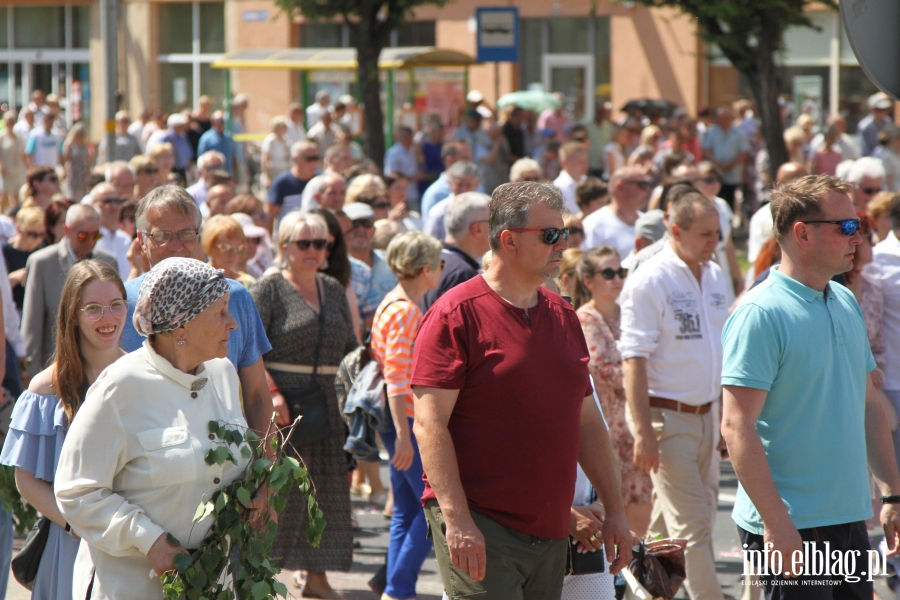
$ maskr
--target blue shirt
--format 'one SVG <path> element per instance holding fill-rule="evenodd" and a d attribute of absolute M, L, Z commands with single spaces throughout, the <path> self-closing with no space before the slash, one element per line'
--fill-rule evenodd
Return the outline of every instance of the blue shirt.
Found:
<path fill-rule="evenodd" d="M 198 157 L 203 155 L 206 151 L 215 150 L 221 152 L 225 158 L 224 168 L 233 175 L 234 166 L 235 144 L 231 136 L 227 133 L 220 133 L 213 128 L 203 133 L 199 140 L 197 153 Z"/>
<path fill-rule="evenodd" d="M 742 305 L 731 315 L 723 332 L 724 360 L 721 384 L 766 390 L 768 394 L 756 426 L 767 457 L 774 482 L 795 526 L 799 529 L 844 524 L 871 517 L 865 433 L 866 374 L 877 367 L 869 346 L 862 313 L 852 293 L 843 286 L 829 281 L 825 293 L 810 288 L 772 269 L 767 280 L 748 292 Z M 763 519 L 740 484 L 732 516 L 737 525 L 753 534 L 764 534 Z"/>
<path fill-rule="evenodd" d="M 739 154 L 750 151 L 750 145 L 743 131 L 737 127 L 731 126 L 726 133 L 717 125 L 709 129 L 703 141 L 702 146 L 704 150 L 710 150 L 713 156 L 717 161 L 727 163 L 735 160 Z M 730 185 L 740 185 L 743 181 L 744 164 L 738 163 L 723 174 L 723 183 Z"/>
<path fill-rule="evenodd" d="M 427 219 L 429 212 L 433 206 L 450 195 L 451 191 L 446 172 L 442 172 L 436 181 L 429 186 L 425 191 L 422 196 L 420 204 L 420 213 L 423 219 Z"/>
<path fill-rule="evenodd" d="M 194 152 L 190 142 L 185 134 L 179 134 L 172 129 L 168 129 L 158 140 L 160 142 L 167 142 L 173 145 L 174 153 L 174 168 L 179 169 L 186 169 L 194 159 Z"/>
<path fill-rule="evenodd" d="M 280 206 L 279 219 L 291 211 L 300 209 L 304 190 L 308 182 L 297 178 L 289 169 L 275 177 L 269 188 L 267 202 Z"/>
<path fill-rule="evenodd" d="M 386 295 L 397 285 L 398 281 L 396 276 L 391 270 L 386 261 L 386 253 L 384 250 L 374 249 L 373 254 L 372 277 L 372 286 L 375 305 L 379 305 Z"/>
<path fill-rule="evenodd" d="M 411 178 L 417 174 L 418 170 L 418 163 L 415 155 L 411 148 L 407 148 L 396 142 L 385 154 L 384 165 L 384 173 L 390 173 L 397 172 Z M 419 199 L 417 183 L 410 179 L 408 186 L 407 201 L 415 201 Z"/>
<path fill-rule="evenodd" d="M 268 340 L 255 303 L 246 288 L 239 282 L 229 279 L 230 293 L 228 308 L 237 323 L 237 328 L 230 332 L 228 344 L 228 358 L 237 370 L 256 364 L 264 353 L 269 352 L 272 348 Z M 138 299 L 140 288 L 146 273 L 125 283 L 128 305 L 128 313 L 120 341 L 120 346 L 127 352 L 133 352 L 142 346 L 144 337 L 137 333 L 133 324 L 134 309 Z"/>
<path fill-rule="evenodd" d="M 376 299 L 372 284 L 372 272 L 370 267 L 363 262 L 353 257 L 350 257 L 351 271 L 351 284 L 358 300 L 358 307 L 361 319 L 363 320 L 374 315 L 379 303 Z"/>

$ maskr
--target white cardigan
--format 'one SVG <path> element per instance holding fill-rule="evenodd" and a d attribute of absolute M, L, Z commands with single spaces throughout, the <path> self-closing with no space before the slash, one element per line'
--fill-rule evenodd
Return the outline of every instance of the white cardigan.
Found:
<path fill-rule="evenodd" d="M 204 458 L 213 445 L 207 426 L 211 420 L 245 428 L 237 372 L 227 359 L 213 359 L 198 367 L 196 375 L 185 374 L 155 352 L 146 340 L 142 348 L 125 356 L 106 369 L 88 391 L 86 400 L 70 427 L 62 451 L 54 485 L 60 510 L 82 541 L 76 564 L 73 598 L 83 598 L 94 573 L 92 598 L 121 600 L 162 598 L 162 587 L 145 556 L 161 533 L 171 533 L 187 548 L 196 548 L 213 525 L 210 516 L 198 523 L 191 522 L 197 507 L 215 491 L 228 485 L 239 476 L 249 461 L 231 446 L 239 465 L 227 461 L 222 465 L 206 465 Z"/>

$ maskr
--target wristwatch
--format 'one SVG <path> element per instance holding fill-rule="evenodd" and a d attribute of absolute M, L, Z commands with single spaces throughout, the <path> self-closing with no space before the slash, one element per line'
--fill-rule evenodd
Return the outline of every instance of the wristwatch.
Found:
<path fill-rule="evenodd" d="M 900 504 L 900 495 L 891 495 L 887 496 L 882 496 L 881 499 L 882 504 Z"/>

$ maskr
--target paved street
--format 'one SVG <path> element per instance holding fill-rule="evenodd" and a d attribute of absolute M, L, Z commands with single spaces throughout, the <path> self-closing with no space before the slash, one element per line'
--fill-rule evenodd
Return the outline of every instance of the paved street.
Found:
<path fill-rule="evenodd" d="M 388 538 L 389 521 L 383 517 L 379 509 L 371 506 L 358 497 L 354 497 L 354 513 L 360 527 L 355 536 L 356 544 L 353 567 L 349 573 L 329 573 L 329 579 L 335 588 L 344 592 L 347 600 L 377 600 L 376 596 L 367 588 L 367 581 L 383 564 Z M 721 475 L 718 516 L 715 525 L 714 536 L 718 576 L 726 595 L 740 600 L 743 589 L 740 580 L 741 567 L 740 542 L 730 515 L 737 486 L 737 481 L 729 461 L 723 461 L 720 466 Z M 426 560 L 419 578 L 418 600 L 441 600 L 442 590 L 437 564 L 432 555 Z M 6 600 L 27 600 L 31 595 L 11 577 Z M 882 578 L 876 581 L 876 591 L 883 600 L 891 597 Z M 281 578 L 293 594 L 298 595 L 298 590 L 291 585 L 290 574 L 285 573 Z M 388 481 L 387 467 L 382 467 L 382 481 Z M 682 589 L 677 598 L 688 598 Z M 16 549 L 20 546 L 22 540 L 16 540 Z M 879 538 L 873 538 L 873 543 L 878 543 Z"/>

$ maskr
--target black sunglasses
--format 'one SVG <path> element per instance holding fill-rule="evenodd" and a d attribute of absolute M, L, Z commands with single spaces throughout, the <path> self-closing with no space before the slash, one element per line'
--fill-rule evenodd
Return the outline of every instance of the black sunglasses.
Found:
<path fill-rule="evenodd" d="M 572 226 L 568 227 L 569 235 L 584 235 L 584 232 L 585 233 L 583 229 L 578 227 L 570 227 Z"/>
<path fill-rule="evenodd" d="M 327 244 L 327 239 L 316 239 L 308 240 L 310 239 L 296 240 L 292 242 L 297 246 L 299 250 L 306 251 L 312 248 L 318 251 L 324 250 Z"/>
<path fill-rule="evenodd" d="M 835 220 L 820 220 L 800 221 L 801 223 L 808 224 L 836 224 L 840 226 L 841 233 L 846 236 L 851 236 L 855 234 L 860 230 L 861 225 L 861 221 L 858 217 L 853 219 Z"/>
<path fill-rule="evenodd" d="M 315 162 L 319 161 L 319 159 L 318 155 L 301 155 L 301 158 L 307 162 Z"/>
<path fill-rule="evenodd" d="M 653 188 L 653 184 L 649 181 L 637 180 L 627 180 L 624 182 L 633 184 L 643 191 L 649 190 Z"/>
<path fill-rule="evenodd" d="M 605 268 L 599 271 L 595 272 L 595 276 L 597 274 L 601 275 L 604 279 L 608 280 L 612 280 L 617 274 L 619 278 L 624 280 L 627 276 L 629 272 L 627 268 L 621 267 L 617 270 L 610 268 Z"/>
<path fill-rule="evenodd" d="M 705 177 L 700 179 L 700 181 L 702 181 L 707 184 L 711 185 L 718 182 L 719 181 L 717 177 L 713 176 L 708 176 L 710 177 Z"/>
<path fill-rule="evenodd" d="M 355 228 L 362 227 L 368 229 L 373 228 L 374 224 L 373 220 L 369 219 L 356 219 L 352 221 L 352 229 L 357 229 Z"/>
<path fill-rule="evenodd" d="M 125 203 L 125 199 L 119 198 L 109 198 L 101 200 L 104 205 L 116 205 L 120 206 Z"/>
<path fill-rule="evenodd" d="M 868 195 L 874 195 L 884 190 L 880 187 L 874 188 L 864 187 L 860 187 L 861 191 Z"/>
<path fill-rule="evenodd" d="M 390 208 L 390 204 L 386 202 L 381 202 L 377 203 L 374 203 L 370 205 L 374 210 L 386 209 Z"/>
<path fill-rule="evenodd" d="M 542 232 L 543 236 L 542 240 L 545 244 L 554 245 L 558 242 L 560 238 L 567 241 L 569 236 L 570 231 L 569 228 L 546 228 L 542 229 L 532 228 L 523 228 L 519 229 L 509 229 L 509 231 L 516 232 Z"/>

